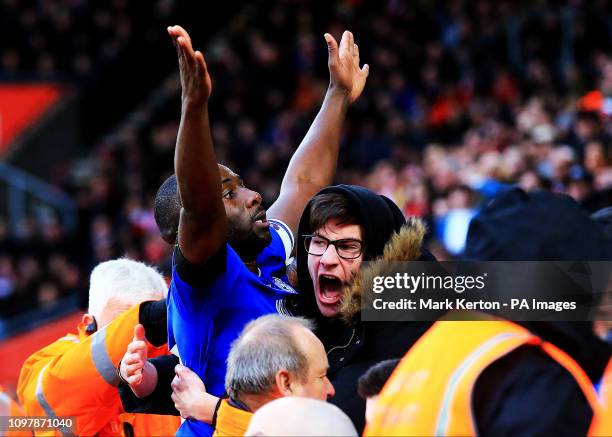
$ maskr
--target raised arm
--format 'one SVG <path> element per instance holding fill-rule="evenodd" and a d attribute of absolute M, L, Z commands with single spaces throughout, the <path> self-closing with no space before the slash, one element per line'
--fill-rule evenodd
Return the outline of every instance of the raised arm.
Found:
<path fill-rule="evenodd" d="M 340 133 L 348 105 L 356 100 L 363 90 L 369 71 L 367 63 L 360 69 L 359 50 L 352 33 L 344 31 L 339 48 L 335 39 L 329 34 L 324 34 L 328 47 L 328 65 L 330 73 L 330 84 L 321 108 L 306 135 L 291 159 L 281 185 L 280 195 L 268 212 L 268 217 L 282 219 L 295 233 L 304 207 L 311 197 L 322 188 L 331 184 L 336 170 L 340 140 Z"/>
<path fill-rule="evenodd" d="M 203 263 L 225 243 L 227 231 L 227 220 L 221 196 L 221 182 L 210 131 L 208 112 L 208 101 L 212 88 L 211 81 L 204 58 L 201 52 L 193 50 L 190 35 L 180 26 L 168 27 L 168 33 L 172 38 L 177 51 L 182 89 L 182 101 L 181 116 L 175 153 L 175 171 L 178 183 L 179 196 L 182 206 L 179 223 L 178 242 L 182 253 L 187 260 L 195 264 Z"/>

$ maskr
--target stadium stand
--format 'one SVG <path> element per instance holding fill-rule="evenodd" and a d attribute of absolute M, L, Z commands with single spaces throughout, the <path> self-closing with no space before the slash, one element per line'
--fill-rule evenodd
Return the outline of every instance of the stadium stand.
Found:
<path fill-rule="evenodd" d="M 392 198 L 406 214 L 427 218 L 433 231 L 430 247 L 441 260 L 461 254 L 469 220 L 482 202 L 505 184 L 518 183 L 528 189 L 540 187 L 570 194 L 592 211 L 609 204 L 612 179 L 610 156 L 612 61 L 607 53 L 610 47 L 609 6 L 604 2 L 409 2 L 272 2 L 239 5 L 218 31 L 198 30 L 195 37 L 203 43 L 214 83 L 211 112 L 214 139 L 219 157 L 237 170 L 268 199 L 275 198 L 281 175 L 323 96 L 326 77 L 323 31 L 338 35 L 347 26 L 359 37 L 361 55 L 372 67 L 365 94 L 348 116 L 337 181 L 363 184 Z M 2 2 L 2 79 L 52 79 L 76 84 L 83 110 L 83 129 L 80 147 L 72 159 L 56 164 L 47 179 L 73 198 L 79 223 L 74 233 L 48 208 L 31 208 L 15 228 L 4 211 L 0 226 L 0 305 L 3 319 L 85 290 L 87 273 L 98 262 L 124 254 L 167 266 L 168 250 L 157 235 L 151 211 L 152 197 L 161 181 L 172 171 L 172 159 L 179 112 L 179 86 L 164 26 L 196 12 L 171 1 L 158 1 L 144 7 L 124 1 L 89 2 Z M 109 81 L 117 82 L 119 69 L 126 75 L 116 89 L 125 93 L 125 102 L 108 105 L 117 95 L 108 91 Z M 134 54 L 148 45 L 146 66 L 136 67 L 144 59 Z"/>

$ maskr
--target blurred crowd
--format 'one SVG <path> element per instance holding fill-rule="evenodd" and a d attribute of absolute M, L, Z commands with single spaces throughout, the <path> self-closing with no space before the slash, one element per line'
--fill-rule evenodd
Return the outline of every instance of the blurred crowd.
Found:
<path fill-rule="evenodd" d="M 91 2 L 80 0 L 61 1 L 57 0 L 3 0 L 0 4 L 0 78 L 7 80 L 19 80 L 37 78 L 72 79 L 87 75 L 103 68 L 117 57 L 131 41 L 135 33 L 148 31 L 157 24 L 171 16 L 175 7 L 175 2 L 171 0 L 149 2 L 145 4 L 137 4 L 122 0 L 106 0 Z"/>
<path fill-rule="evenodd" d="M 194 42 L 203 49 L 214 82 L 210 110 L 217 157 L 238 171 L 249 185 L 258 189 L 267 201 L 276 197 L 284 169 L 321 104 L 327 82 L 325 31 L 338 37 L 348 27 L 360 42 L 361 61 L 371 65 L 365 92 L 348 114 L 336 181 L 364 185 L 393 199 L 407 215 L 423 216 L 430 226 L 429 246 L 438 259 L 449 259 L 462 253 L 470 220 L 482 203 L 506 184 L 518 184 L 527 190 L 541 188 L 567 193 L 591 211 L 612 204 L 612 75 L 610 5 L 603 1 L 453 1 L 317 2 L 273 0 L 244 5 L 212 40 Z M 92 156 L 71 163 L 71 170 L 58 174 L 54 180 L 74 198 L 79 212 L 79 231 L 67 236 L 60 225 L 32 220 L 29 231 L 10 237 L 5 225 L 0 226 L 1 246 L 20 249 L 0 252 L 0 298 L 42 303 L 75 289 L 86 289 L 87 273 L 96 263 L 122 255 L 166 266 L 170 250 L 159 237 L 152 214 L 152 200 L 159 185 L 172 172 L 174 147 L 180 112 L 178 74 L 173 84 L 163 86 L 168 104 L 147 106 L 94 149 Z M 26 7 L 26 2 L 7 0 L 0 7 L 2 28 L 18 41 L 0 55 L 3 74 L 23 71 L 44 73 L 54 70 L 79 71 L 91 68 L 129 39 L 134 12 L 125 0 L 99 3 L 43 1 Z M 173 1 L 157 2 L 158 10 L 172 9 Z M 44 28 L 56 36 L 47 39 Z M 165 24 L 155 31 L 164 34 Z"/>

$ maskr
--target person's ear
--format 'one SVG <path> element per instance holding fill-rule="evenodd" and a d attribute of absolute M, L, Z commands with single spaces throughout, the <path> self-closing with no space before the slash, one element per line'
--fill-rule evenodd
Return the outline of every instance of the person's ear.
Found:
<path fill-rule="evenodd" d="M 603 340 L 606 341 L 609 337 L 612 332 L 612 321 L 606 320 L 596 320 L 593 324 L 593 328 L 597 336 Z"/>
<path fill-rule="evenodd" d="M 85 330 L 87 334 L 91 335 L 97 331 L 97 324 L 95 318 L 92 314 L 87 313 L 82 316 L 82 323 L 86 326 Z"/>
<path fill-rule="evenodd" d="M 276 387 L 281 396 L 291 396 L 293 393 L 291 385 L 292 385 L 292 378 L 290 373 L 285 369 L 281 369 L 275 374 Z"/>
<path fill-rule="evenodd" d="M 94 319 L 93 315 L 89 314 L 90 313 L 86 313 L 84 314 L 83 314 L 81 322 L 86 326 L 92 323 Z"/>

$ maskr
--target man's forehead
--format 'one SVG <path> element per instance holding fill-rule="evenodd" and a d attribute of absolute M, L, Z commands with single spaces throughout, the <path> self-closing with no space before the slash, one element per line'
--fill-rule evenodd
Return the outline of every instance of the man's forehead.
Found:
<path fill-rule="evenodd" d="M 222 183 L 227 181 L 227 179 L 234 180 L 239 180 L 240 176 L 224 165 L 218 164 L 221 179 Z"/>
<path fill-rule="evenodd" d="M 313 231 L 313 233 L 324 236 L 327 235 L 336 236 L 353 237 L 360 238 L 363 234 L 361 225 L 356 224 L 344 223 L 340 224 L 337 219 L 331 218 L 321 227 Z"/>

